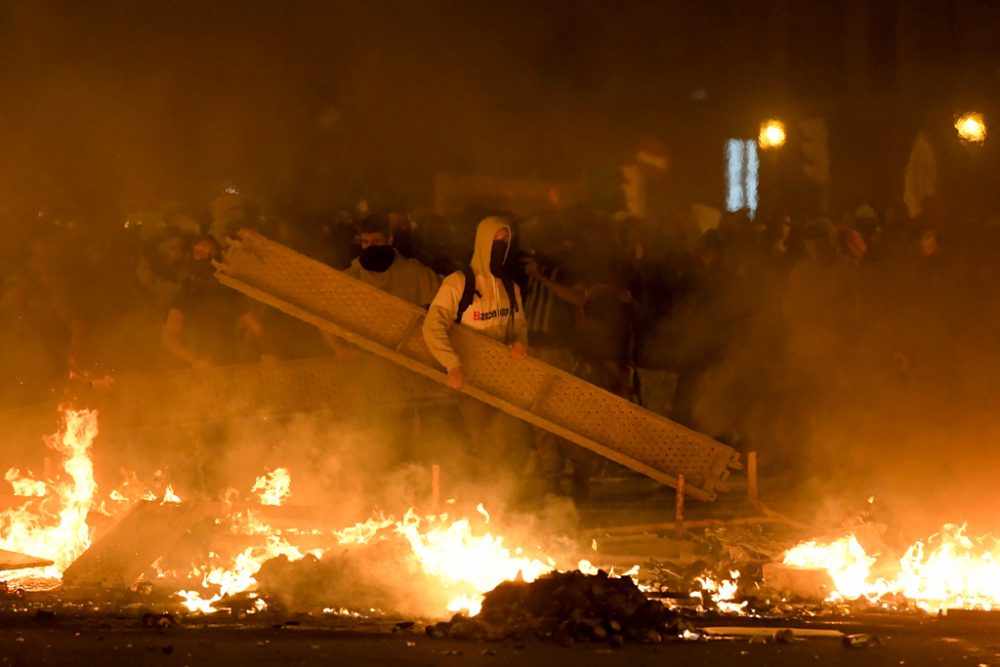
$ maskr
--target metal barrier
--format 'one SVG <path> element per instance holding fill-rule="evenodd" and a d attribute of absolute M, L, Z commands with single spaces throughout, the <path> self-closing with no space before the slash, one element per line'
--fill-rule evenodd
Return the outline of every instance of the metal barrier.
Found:
<path fill-rule="evenodd" d="M 737 451 L 562 371 L 531 358 L 514 359 L 505 346 L 463 327 L 453 327 L 451 335 L 454 346 L 462 359 L 467 382 L 462 392 L 665 484 L 676 487 L 678 474 L 684 474 L 686 494 L 698 499 L 711 500 L 723 486 L 730 468 L 739 468 Z M 245 229 L 227 250 L 223 263 L 217 265 L 217 278 L 225 285 L 339 337 L 412 372 L 445 384 L 445 375 L 424 344 L 421 327 L 426 311 Z"/>

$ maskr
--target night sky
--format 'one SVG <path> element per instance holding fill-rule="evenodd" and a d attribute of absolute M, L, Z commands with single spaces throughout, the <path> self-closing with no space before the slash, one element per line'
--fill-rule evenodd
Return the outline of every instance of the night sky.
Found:
<path fill-rule="evenodd" d="M 107 209 L 146 206 L 166 200 L 197 201 L 233 182 L 266 206 L 309 208 L 338 205 L 365 195 L 387 203 L 429 201 L 432 173 L 442 171 L 574 181 L 611 174 L 642 136 L 663 138 L 677 159 L 674 177 L 691 200 L 719 198 L 721 141 L 727 136 L 754 136 L 759 119 L 773 115 L 836 114 L 861 106 L 872 112 L 889 97 L 899 111 L 891 124 L 902 129 L 892 148 L 907 145 L 925 115 L 898 101 L 916 90 L 934 90 L 935 70 L 948 83 L 970 78 L 994 90 L 998 71 L 990 36 L 1000 12 L 989 2 L 881 3 L 858 0 L 826 3 L 742 2 L 380 2 L 146 1 L 75 3 L 44 1 L 0 2 L 0 198 L 17 205 Z M 861 117 L 847 134 L 863 146 L 887 132 L 880 123 Z M 951 89 L 939 99 L 928 99 L 928 110 L 956 97 Z M 922 53 L 933 66 L 907 62 L 909 52 Z M 914 69 L 924 78 L 912 86 Z M 876 173 L 876 186 L 890 178 Z"/>

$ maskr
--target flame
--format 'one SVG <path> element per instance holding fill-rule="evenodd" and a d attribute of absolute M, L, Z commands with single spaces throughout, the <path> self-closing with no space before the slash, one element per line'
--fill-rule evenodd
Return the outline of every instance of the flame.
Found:
<path fill-rule="evenodd" d="M 89 547 L 91 540 L 91 530 L 87 523 L 87 514 L 94 508 L 97 489 L 90 453 L 91 446 L 98 433 L 97 411 L 64 409 L 63 414 L 63 425 L 59 432 L 45 439 L 46 445 L 62 457 L 61 466 L 65 475 L 46 483 L 36 482 L 44 487 L 49 500 L 29 509 L 28 505 L 0 512 L 0 548 L 54 561 L 54 565 L 46 568 L 35 568 L 3 574 L 6 580 L 34 577 L 59 579 L 64 569 Z M 4 477 L 23 481 L 18 472 L 13 469 Z"/>
<path fill-rule="evenodd" d="M 19 469 L 15 468 L 10 468 L 5 475 L 5 479 L 11 484 L 15 495 L 19 496 L 36 497 L 43 497 L 47 495 L 48 491 L 47 485 L 42 481 L 34 479 L 30 471 L 26 475 L 22 475 Z"/>
<path fill-rule="evenodd" d="M 866 593 L 872 565 L 877 559 L 868 556 L 865 550 L 853 534 L 823 545 L 811 540 L 801 543 L 787 552 L 782 563 L 794 567 L 817 569 L 824 569 L 830 574 L 835 586 L 833 594 L 834 599 L 857 599 Z"/>
<path fill-rule="evenodd" d="M 691 592 L 691 597 L 701 599 L 704 603 L 704 593 L 709 593 L 712 601 L 717 609 L 724 613 L 743 614 L 749 602 L 745 601 L 739 603 L 733 602 L 739 591 L 739 579 L 741 575 L 740 570 L 732 570 L 730 574 L 730 579 L 723 579 L 719 580 L 707 575 L 700 576 L 695 579 L 702 587 L 702 591 Z"/>
<path fill-rule="evenodd" d="M 180 497 L 173 491 L 173 486 L 168 484 L 166 488 L 162 499 L 160 504 L 175 503 L 180 503 L 181 501 Z"/>
<path fill-rule="evenodd" d="M 45 442 L 61 456 L 62 474 L 44 482 L 13 468 L 5 476 L 18 493 L 42 494 L 44 498 L 0 513 L 0 548 L 52 560 L 53 566 L 9 573 L 6 578 L 46 577 L 59 580 L 64 569 L 91 545 L 92 532 L 86 521 L 89 511 L 105 511 L 109 503 L 122 512 L 137 499 L 158 500 L 132 473 L 126 473 L 125 483 L 100 500 L 89 450 L 98 433 L 97 411 L 68 409 L 63 412 L 64 426 Z M 443 591 L 448 611 L 465 611 L 473 615 L 479 612 L 484 594 L 506 580 L 532 581 L 556 568 L 554 558 L 526 556 L 523 549 L 506 545 L 505 538 L 484 529 L 493 521 L 482 503 L 476 506 L 478 525 L 467 519 L 450 520 L 446 514 L 420 517 L 411 507 L 400 520 L 382 515 L 331 534 L 339 544 L 364 544 L 392 537 L 407 545 L 413 561 Z M 229 513 L 230 531 L 255 543 L 227 556 L 209 552 L 207 560 L 189 574 L 201 579 L 201 590 L 182 590 L 177 593 L 187 610 L 209 614 L 217 611 L 217 603 L 229 596 L 254 590 L 256 574 L 265 561 L 280 556 L 296 561 L 308 553 L 321 558 L 325 550 L 303 551 L 250 511 Z M 253 489 L 263 504 L 279 505 L 290 496 L 291 476 L 286 468 L 279 468 L 258 477 Z M 181 503 L 171 484 L 167 485 L 160 503 Z M 594 565 L 582 560 L 578 567 L 585 572 L 596 572 Z M 267 605 L 258 599 L 253 608 L 260 610 Z M 636 567 L 626 573 L 626 577 L 638 573 Z M 157 563 L 158 576 L 165 576 Z"/>
<path fill-rule="evenodd" d="M 257 478 L 251 491 L 256 493 L 262 505 L 279 506 L 283 505 L 285 500 L 291 495 L 291 477 L 287 468 L 277 468 Z"/>
<path fill-rule="evenodd" d="M 403 537 L 408 543 L 416 560 L 424 572 L 436 579 L 445 591 L 453 592 L 447 605 L 447 610 L 475 615 L 481 610 L 482 595 L 503 582 L 519 579 L 529 582 L 555 569 L 555 563 L 552 559 L 542 560 L 525 557 L 521 549 L 510 550 L 504 543 L 504 538 L 488 532 L 477 534 L 468 519 L 449 521 L 446 513 L 421 518 L 411 507 L 400 521 L 380 517 L 338 532 L 337 537 L 342 544 L 355 543 L 367 543 L 378 538 L 383 531 Z M 476 508 L 488 523 L 489 515 L 481 503 Z"/>
<path fill-rule="evenodd" d="M 878 561 L 877 557 L 869 556 L 853 534 L 823 545 L 812 540 L 798 545 L 785 554 L 784 564 L 794 566 L 826 569 L 835 583 L 835 589 L 828 598 L 832 601 L 866 598 L 873 603 L 890 607 L 894 597 L 904 598 L 917 607 L 930 612 L 951 609 L 971 609 L 990 610 L 1000 608 L 1000 540 L 989 535 L 973 538 L 966 535 L 966 525 L 946 524 L 939 533 L 911 545 L 899 560 L 888 564 L 889 577 L 873 577 L 871 571 Z"/>

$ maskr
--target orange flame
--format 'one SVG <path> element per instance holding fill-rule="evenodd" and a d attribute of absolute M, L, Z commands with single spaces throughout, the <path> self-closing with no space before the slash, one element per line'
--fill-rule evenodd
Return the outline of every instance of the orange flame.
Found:
<path fill-rule="evenodd" d="M 45 483 L 39 482 L 51 498 L 32 509 L 25 506 L 0 512 L 0 548 L 54 561 L 54 565 L 46 568 L 36 568 L 3 574 L 6 580 L 39 577 L 59 579 L 64 569 L 90 546 L 91 534 L 86 517 L 93 507 L 97 490 L 90 453 L 91 446 L 98 433 L 97 411 L 64 409 L 63 414 L 64 424 L 58 433 L 45 439 L 47 446 L 62 456 L 62 467 L 65 477 Z M 21 479 L 15 470 L 7 472 L 7 479 Z"/>
<path fill-rule="evenodd" d="M 281 506 L 291 494 L 291 477 L 287 468 L 278 468 L 257 478 L 251 492 L 257 492 L 261 505 Z"/>
<path fill-rule="evenodd" d="M 887 564 L 891 576 L 874 578 L 870 572 L 878 561 L 877 557 L 869 556 L 853 534 L 826 544 L 810 541 L 798 545 L 786 553 L 784 563 L 791 566 L 826 569 L 836 585 L 829 600 L 854 600 L 863 597 L 876 604 L 891 606 L 893 597 L 902 597 L 917 607 L 932 612 L 950 609 L 973 609 L 992 610 L 1000 606 L 1000 541 L 989 535 L 973 539 L 965 534 L 966 525 L 945 524 L 940 532 L 923 541 L 916 541 L 897 562 Z"/>

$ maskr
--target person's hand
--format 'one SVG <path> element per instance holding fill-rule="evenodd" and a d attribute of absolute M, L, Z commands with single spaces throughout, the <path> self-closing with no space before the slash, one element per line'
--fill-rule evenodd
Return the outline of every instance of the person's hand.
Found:
<path fill-rule="evenodd" d="M 542 280 L 542 274 L 539 266 L 537 260 L 532 257 L 526 257 L 523 261 L 525 274 L 530 278 L 538 280 Z"/>
<path fill-rule="evenodd" d="M 461 366 L 457 366 L 447 371 L 447 384 L 456 390 L 460 390 L 464 385 L 465 380 L 463 371 Z"/>
<path fill-rule="evenodd" d="M 527 355 L 527 347 L 525 343 L 519 341 L 510 345 L 512 356 L 516 359 L 524 359 Z"/>

